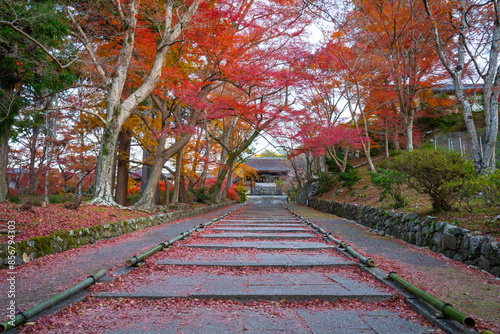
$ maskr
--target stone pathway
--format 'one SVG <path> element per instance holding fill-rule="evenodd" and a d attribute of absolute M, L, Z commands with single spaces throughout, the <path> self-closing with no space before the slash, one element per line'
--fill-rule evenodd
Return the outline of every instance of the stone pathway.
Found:
<path fill-rule="evenodd" d="M 123 267 L 110 274 L 92 288 L 92 296 L 86 300 L 47 318 L 41 318 L 32 328 L 26 327 L 22 330 L 29 333 L 176 333 L 216 334 L 233 333 L 380 333 L 440 333 L 440 330 L 425 323 L 400 300 L 393 298 L 395 291 L 361 270 L 357 263 L 340 252 L 280 205 L 250 204 L 190 238 L 148 258 L 142 266 L 129 270 Z"/>
<path fill-rule="evenodd" d="M 198 235 L 146 261 L 146 265 L 122 277 L 111 285 L 104 284 L 94 293 L 94 297 L 103 300 L 163 300 L 169 298 L 185 298 L 191 300 L 254 302 L 294 302 L 315 301 L 365 303 L 373 306 L 375 302 L 388 302 L 393 296 L 393 292 L 361 271 L 356 263 L 325 242 L 308 227 L 280 206 L 268 206 L 252 204 L 213 225 Z M 148 332 L 185 333 L 293 333 L 435 333 L 436 329 L 405 318 L 393 310 L 381 308 L 372 311 L 351 309 L 310 309 L 306 307 L 288 308 L 277 306 L 272 310 L 279 313 L 279 317 L 273 317 L 269 310 L 240 304 L 230 315 L 226 312 L 193 308 L 183 309 L 181 318 L 162 314 L 162 323 L 153 328 L 148 326 Z M 113 330 L 108 333 L 134 333 L 135 326 L 126 330 Z M 139 278 L 138 284 L 129 284 Z"/>

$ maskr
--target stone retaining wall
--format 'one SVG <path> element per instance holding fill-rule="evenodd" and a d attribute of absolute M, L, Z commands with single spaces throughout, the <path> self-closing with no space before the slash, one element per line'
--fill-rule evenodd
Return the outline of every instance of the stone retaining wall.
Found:
<path fill-rule="evenodd" d="M 414 213 L 403 213 L 360 205 L 347 203 L 341 203 L 316 199 L 309 199 L 308 206 L 327 213 L 351 220 L 375 230 L 382 234 L 389 235 L 420 247 L 427 247 L 435 252 L 444 254 L 448 258 L 478 267 L 500 278 L 500 243 L 495 241 L 491 236 L 473 235 L 469 230 L 444 222 L 439 221 L 435 218 L 430 216 L 424 216 Z"/>
<path fill-rule="evenodd" d="M 16 266 L 39 257 L 64 251 L 74 248 L 78 248 L 84 245 L 95 243 L 97 241 L 111 238 L 135 231 L 171 222 L 175 220 L 202 214 L 223 208 L 236 202 L 226 202 L 210 206 L 200 208 L 185 210 L 180 210 L 153 216 L 121 221 L 67 231 L 58 231 L 48 236 L 38 237 L 16 242 L 15 246 L 16 250 Z M 8 266 L 8 244 L 0 244 L 0 268 Z"/>

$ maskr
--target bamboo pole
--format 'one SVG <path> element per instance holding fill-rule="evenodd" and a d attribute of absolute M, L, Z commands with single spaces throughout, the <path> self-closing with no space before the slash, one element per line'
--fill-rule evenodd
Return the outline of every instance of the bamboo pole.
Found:
<path fill-rule="evenodd" d="M 313 223 L 308 221 L 285 206 L 287 210 L 299 218 L 308 225 L 320 233 L 324 235 L 324 237 L 334 242 L 339 246 L 343 248 L 350 254 L 361 262 L 368 266 L 372 267 L 376 266 L 375 261 L 362 255 L 358 252 L 351 246 L 344 242 L 337 239 L 332 236 L 330 232 L 328 232 L 321 227 Z"/>
<path fill-rule="evenodd" d="M 475 328 L 475 321 L 474 319 L 459 311 L 449 304 L 444 302 L 413 285 L 399 276 L 395 272 L 391 272 L 388 277 L 404 287 L 418 297 L 430 304 L 434 307 L 438 309 L 445 315 L 461 323 L 469 328 Z"/>
<path fill-rule="evenodd" d="M 15 315 L 15 318 L 0 323 L 0 333 L 4 333 L 4 332 L 15 327 L 33 317 L 63 300 L 71 296 L 93 284 L 96 282 L 106 274 L 106 270 L 101 270 L 95 274 L 65 290 L 40 303 L 27 310 L 26 310 Z"/>

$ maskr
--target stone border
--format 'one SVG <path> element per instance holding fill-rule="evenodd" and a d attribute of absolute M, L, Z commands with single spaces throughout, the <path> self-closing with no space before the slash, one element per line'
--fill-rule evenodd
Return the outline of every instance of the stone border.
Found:
<path fill-rule="evenodd" d="M 462 262 L 468 265 L 476 266 L 500 278 L 500 242 L 495 241 L 491 236 L 473 235 L 469 230 L 444 222 L 438 221 L 435 217 L 427 216 L 422 216 L 416 213 L 404 213 L 350 203 L 342 203 L 317 199 L 309 199 L 307 205 L 320 211 L 338 216 L 355 222 L 375 230 L 381 235 L 385 234 L 405 241 L 420 247 L 426 247 L 435 252 L 440 253 L 453 260 Z"/>
<path fill-rule="evenodd" d="M 25 259 L 30 261 L 36 258 L 65 251 L 71 249 L 94 243 L 101 240 L 113 238 L 128 233 L 171 222 L 175 220 L 189 217 L 214 211 L 236 203 L 232 201 L 199 208 L 184 210 L 180 210 L 147 217 L 119 221 L 112 223 L 66 231 L 58 231 L 48 236 L 36 237 L 26 240 L 16 242 L 16 265 L 20 265 L 26 262 Z M 6 268 L 8 259 L 8 244 L 0 244 L 0 268 Z"/>

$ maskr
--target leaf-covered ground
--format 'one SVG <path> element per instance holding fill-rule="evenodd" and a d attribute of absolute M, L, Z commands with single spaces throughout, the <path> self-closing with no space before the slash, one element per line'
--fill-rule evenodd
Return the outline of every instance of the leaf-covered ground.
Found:
<path fill-rule="evenodd" d="M 428 195 L 417 193 L 414 189 L 404 188 L 402 194 L 407 199 L 408 203 L 407 207 L 395 210 L 403 212 L 415 212 L 424 215 L 430 215 L 435 217 L 440 220 L 468 229 L 473 232 L 484 235 L 490 235 L 500 242 L 500 220 L 494 221 L 494 218 L 500 215 L 500 207 L 485 205 L 482 201 L 476 200 L 471 201 L 473 211 L 469 212 L 455 203 L 455 211 L 438 213 L 432 211 L 432 204 Z M 380 202 L 380 191 L 371 181 L 369 169 L 366 165 L 356 169 L 361 179 L 350 189 L 344 188 L 340 190 L 340 183 L 336 183 L 332 189 L 320 197 L 323 199 L 358 204 L 386 209 L 391 209 L 391 200 L 387 198 Z"/>
<path fill-rule="evenodd" d="M 314 300 L 303 302 L 294 302 L 284 301 L 278 302 L 264 301 L 243 303 L 229 300 L 189 300 L 183 299 L 137 300 L 132 299 L 106 300 L 91 297 L 82 302 L 69 307 L 57 314 L 40 319 L 35 323 L 27 324 L 21 328 L 21 333 L 104 333 L 109 331 L 118 332 L 116 328 L 121 328 L 124 332 L 131 333 L 126 328 L 137 327 L 137 322 L 143 327 L 159 329 L 164 327 L 167 322 L 178 322 L 191 326 L 194 331 L 198 328 L 200 333 L 217 330 L 213 326 L 208 328 L 201 326 L 214 323 L 221 326 L 217 329 L 221 331 L 227 330 L 235 332 L 240 332 L 228 327 L 234 325 L 239 313 L 243 311 L 258 312 L 261 316 L 260 320 L 267 318 L 267 323 L 281 324 L 286 326 L 290 323 L 300 321 L 296 310 L 308 310 L 312 312 L 330 312 L 334 314 L 346 310 L 351 310 L 365 312 L 385 310 L 397 312 L 404 318 L 429 326 L 430 324 L 406 305 L 400 296 L 396 296 L 392 300 L 376 303 L 364 303 L 354 300 L 341 300 L 333 302 Z M 432 333 L 443 333 L 440 329 L 434 329 Z M 295 331 L 276 330 L 275 332 L 293 332 Z M 304 333 L 303 327 L 297 329 Z"/>
<path fill-rule="evenodd" d="M 500 280 L 478 268 L 473 268 L 459 262 L 453 261 L 427 249 L 419 248 L 398 239 L 379 235 L 366 228 L 341 220 L 331 220 L 333 216 L 314 210 L 299 206 L 293 206 L 294 211 L 300 214 L 309 220 L 324 227 L 325 229 L 335 231 L 336 237 L 348 243 L 361 254 L 375 260 L 377 266 L 387 273 L 393 271 L 411 283 L 442 300 L 451 304 L 459 310 L 473 317 L 476 321 L 479 332 L 488 329 L 495 333 L 500 333 Z"/>
<path fill-rule="evenodd" d="M 147 213 L 121 209 L 120 208 L 89 205 L 82 205 L 76 210 L 66 209 L 63 204 L 52 204 L 45 207 L 38 207 L 34 206 L 29 210 L 21 210 L 21 205 L 8 203 L 0 203 L 0 230 L 6 230 L 8 221 L 15 221 L 16 241 L 20 241 L 32 238 L 38 236 L 46 236 L 59 231 L 66 231 L 125 220 L 153 215 Z M 7 234 L 3 232 L 0 236 L 0 243 L 7 242 Z"/>

